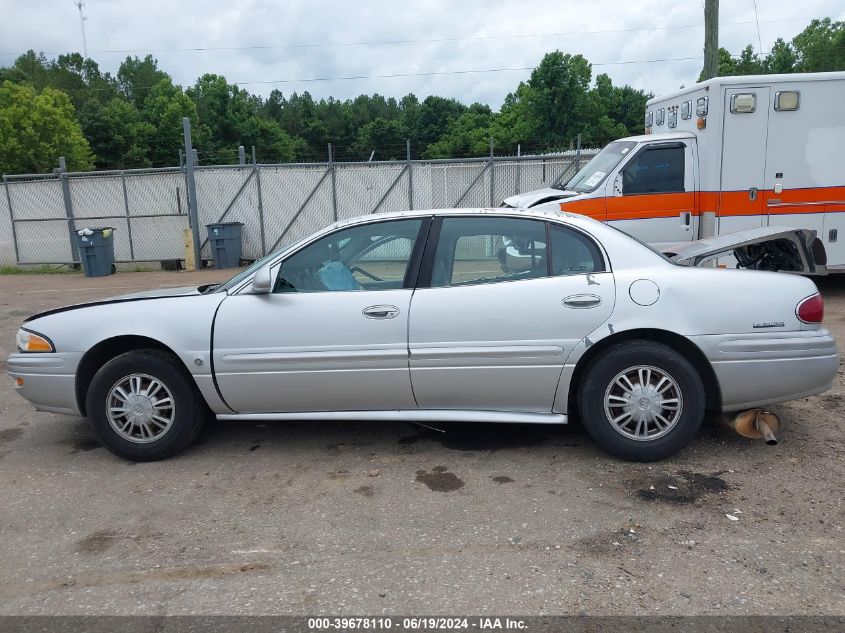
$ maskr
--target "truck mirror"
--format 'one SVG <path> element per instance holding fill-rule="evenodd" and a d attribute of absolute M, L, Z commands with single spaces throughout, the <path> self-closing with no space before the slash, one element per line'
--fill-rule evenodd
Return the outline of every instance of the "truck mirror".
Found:
<path fill-rule="evenodd" d="M 620 171 L 616 176 L 613 182 L 613 192 L 614 196 L 623 196 L 623 175 Z"/>

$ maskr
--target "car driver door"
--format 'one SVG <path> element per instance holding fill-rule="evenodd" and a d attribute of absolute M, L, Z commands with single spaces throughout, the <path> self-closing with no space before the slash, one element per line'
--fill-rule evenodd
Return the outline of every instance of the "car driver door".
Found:
<path fill-rule="evenodd" d="M 220 393 L 230 408 L 239 413 L 258 413 L 406 409 L 416 408 L 409 379 L 407 336 L 410 303 L 416 271 L 411 265 L 429 221 L 426 217 L 369 223 L 340 229 L 313 242 L 289 256 L 273 269 L 274 285 L 270 294 L 251 294 L 249 288 L 223 301 L 215 318 L 213 348 L 214 369 Z"/>

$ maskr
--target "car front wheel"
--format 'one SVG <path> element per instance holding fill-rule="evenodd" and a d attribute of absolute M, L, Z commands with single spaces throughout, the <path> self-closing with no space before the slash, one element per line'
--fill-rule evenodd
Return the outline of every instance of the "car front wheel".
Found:
<path fill-rule="evenodd" d="M 167 458 L 181 451 L 196 438 L 205 419 L 205 408 L 190 378 L 174 358 L 157 350 L 138 350 L 122 354 L 107 362 L 96 374 L 87 393 L 86 402 L 87 413 L 100 440 L 110 451 L 126 459 L 137 461 L 152 461 Z"/>
<path fill-rule="evenodd" d="M 627 341 L 610 347 L 599 355 L 590 366 L 581 387 L 579 410 L 586 431 L 602 448 L 619 457 L 635 461 L 653 461 L 672 455 L 688 444 L 699 430 L 703 420 L 705 408 L 705 395 L 702 381 L 695 368 L 679 353 L 666 345 L 651 341 Z"/>

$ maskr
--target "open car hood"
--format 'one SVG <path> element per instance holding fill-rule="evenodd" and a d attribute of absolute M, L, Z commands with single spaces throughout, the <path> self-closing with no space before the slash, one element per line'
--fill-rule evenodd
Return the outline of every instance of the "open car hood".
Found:
<path fill-rule="evenodd" d="M 663 251 L 676 264 L 694 267 L 716 257 L 732 255 L 738 262 L 737 268 L 760 270 L 788 272 L 803 274 L 823 275 L 827 273 L 827 261 L 824 246 L 811 230 L 782 227 L 759 227 L 681 244 Z"/>
<path fill-rule="evenodd" d="M 512 196 L 504 199 L 503 206 L 515 208 L 531 208 L 540 204 L 563 199 L 578 195 L 577 192 L 553 188 L 544 188 Z"/>

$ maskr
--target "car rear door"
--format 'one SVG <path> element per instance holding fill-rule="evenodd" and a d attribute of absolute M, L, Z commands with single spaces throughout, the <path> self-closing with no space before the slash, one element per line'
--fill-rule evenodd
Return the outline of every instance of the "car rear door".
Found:
<path fill-rule="evenodd" d="M 597 244 L 589 237 L 573 229 L 535 219 L 478 215 L 435 219 L 423 261 L 420 283 L 412 298 L 409 334 L 411 381 L 418 406 L 423 409 L 451 409 L 550 412 L 564 360 L 575 345 L 610 316 L 615 298 L 613 277 Z"/>
<path fill-rule="evenodd" d="M 239 413 L 259 413 L 401 409 L 416 409 L 409 378 L 407 343 L 409 308 L 419 255 L 429 218 L 412 218 L 359 225 L 337 231 L 306 246 L 282 262 L 274 272 L 274 292 L 267 294 L 238 294 L 225 299 L 218 310 L 213 331 L 213 356 L 215 377 L 222 396 L 230 408 Z"/>

